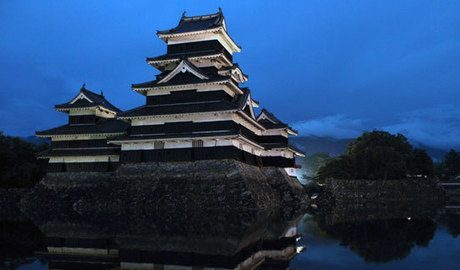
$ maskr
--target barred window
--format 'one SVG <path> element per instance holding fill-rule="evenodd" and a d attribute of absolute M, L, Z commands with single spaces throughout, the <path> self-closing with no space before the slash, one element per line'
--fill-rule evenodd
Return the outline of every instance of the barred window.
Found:
<path fill-rule="evenodd" d="M 154 149 L 164 149 L 164 147 L 165 143 L 161 141 L 155 141 L 154 144 Z"/>
<path fill-rule="evenodd" d="M 193 140 L 192 143 L 192 147 L 195 148 L 199 148 L 203 147 L 203 141 L 201 140 Z"/>

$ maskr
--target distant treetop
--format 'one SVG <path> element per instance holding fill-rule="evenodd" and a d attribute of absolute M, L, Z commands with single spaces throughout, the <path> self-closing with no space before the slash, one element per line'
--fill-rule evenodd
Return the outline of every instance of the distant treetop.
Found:
<path fill-rule="evenodd" d="M 365 132 L 359 137 L 348 145 L 346 153 L 330 161 L 319 169 L 318 174 L 318 180 L 323 181 L 328 178 L 343 179 L 365 179 L 376 180 L 399 179 L 409 177 L 425 177 L 432 176 L 434 172 L 433 163 L 428 154 L 423 149 L 414 149 L 408 141 L 406 137 L 401 134 L 394 135 L 384 131 L 374 131 L 370 132 Z"/>

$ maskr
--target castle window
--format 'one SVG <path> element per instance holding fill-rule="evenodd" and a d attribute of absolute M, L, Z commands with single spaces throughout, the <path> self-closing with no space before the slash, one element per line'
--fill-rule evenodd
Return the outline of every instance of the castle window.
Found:
<path fill-rule="evenodd" d="M 165 143 L 161 141 L 155 141 L 154 144 L 154 149 L 164 149 L 164 147 Z"/>
<path fill-rule="evenodd" d="M 195 148 L 202 148 L 204 144 L 202 140 L 193 140 L 192 143 L 192 147 Z"/>

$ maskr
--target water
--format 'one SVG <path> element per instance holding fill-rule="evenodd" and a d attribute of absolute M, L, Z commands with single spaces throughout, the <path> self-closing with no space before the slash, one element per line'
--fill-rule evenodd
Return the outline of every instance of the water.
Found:
<path fill-rule="evenodd" d="M 54 217 L 33 222 L 27 221 L 0 221 L 0 259 L 5 269 L 145 269 L 228 269 L 460 269 L 460 210 L 455 208 L 439 208 L 421 203 L 409 205 L 400 203 L 376 210 L 372 204 L 341 206 L 326 210 L 311 210 L 307 213 L 270 213 L 236 212 L 218 213 L 214 212 L 182 213 L 175 215 L 159 216 L 154 219 L 147 220 L 142 217 L 105 217 L 98 219 L 85 219 L 77 218 L 65 219 Z"/>

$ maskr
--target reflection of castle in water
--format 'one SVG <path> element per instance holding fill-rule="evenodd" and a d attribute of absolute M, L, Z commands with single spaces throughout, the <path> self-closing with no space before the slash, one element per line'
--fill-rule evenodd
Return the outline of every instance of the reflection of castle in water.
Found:
<path fill-rule="evenodd" d="M 205 217 L 202 224 L 167 224 L 161 228 L 155 226 L 146 221 L 139 224 L 130 223 L 127 231 L 119 231 L 123 227 L 102 229 L 98 225 L 58 223 L 54 222 L 44 224 L 40 227 L 46 235 L 46 252 L 39 253 L 49 262 L 49 269 L 205 269 L 254 269 L 268 266 L 272 269 L 285 269 L 289 266 L 289 262 L 297 253 L 299 249 L 296 245 L 298 237 L 295 220 L 288 222 L 277 221 L 267 217 L 259 217 L 251 219 L 246 217 L 240 220 L 226 219 L 221 215 L 211 227 Z M 174 227 L 174 231 L 170 230 L 169 226 Z M 234 218 L 234 214 L 228 216 Z"/>

